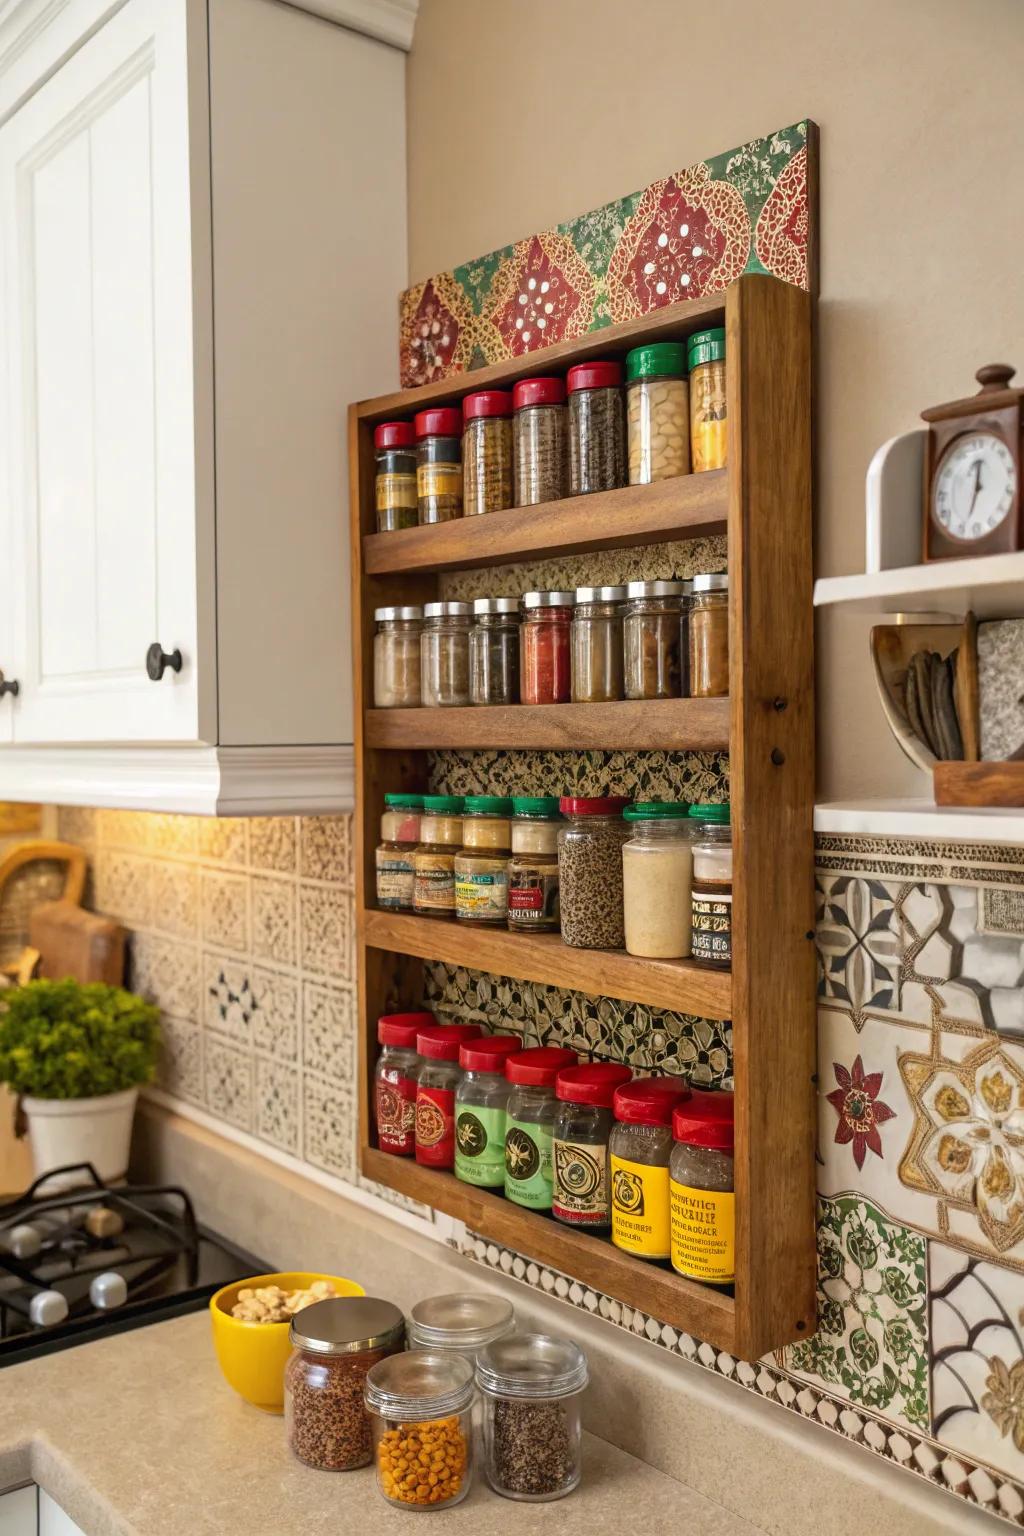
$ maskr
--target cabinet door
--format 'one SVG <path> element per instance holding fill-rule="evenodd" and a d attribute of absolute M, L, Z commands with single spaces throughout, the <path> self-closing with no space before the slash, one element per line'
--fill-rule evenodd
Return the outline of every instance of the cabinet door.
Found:
<path fill-rule="evenodd" d="M 39 1519 L 38 1528 L 39 1536 L 84 1536 L 83 1532 L 46 1491 L 40 1488 L 38 1492 L 39 1504 Z"/>
<path fill-rule="evenodd" d="M 201 14 L 193 0 L 130 0 L 0 130 L 0 218 L 3 268 L 2 349 L 9 361 L 5 421 L 11 484 L 13 655 L 21 688 L 12 713 L 15 742 L 216 740 L 212 620 L 200 598 L 207 580 L 200 570 L 213 504 L 197 471 L 204 428 L 197 426 L 193 331 L 193 235 L 191 215 L 188 22 Z M 155 682 L 147 675 L 146 652 L 152 643 L 182 654 L 183 667 Z"/>
<path fill-rule="evenodd" d="M 38 1529 L 37 1500 L 37 1490 L 35 1485 L 30 1485 L 0 1494 L 0 1536 L 37 1536 Z"/>

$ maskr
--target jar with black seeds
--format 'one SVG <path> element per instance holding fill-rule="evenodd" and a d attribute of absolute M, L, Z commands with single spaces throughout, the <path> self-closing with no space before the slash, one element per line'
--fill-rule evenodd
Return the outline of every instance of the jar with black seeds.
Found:
<path fill-rule="evenodd" d="M 519 665 L 520 641 L 519 600 L 511 597 L 484 597 L 473 600 L 473 624 L 469 636 L 470 698 L 472 705 L 514 704 L 519 702 Z"/>
<path fill-rule="evenodd" d="M 286 1434 L 291 1451 L 300 1461 L 321 1471 L 350 1470 L 367 1465 L 373 1459 L 370 1423 L 363 1403 L 366 1375 L 374 1364 L 405 1349 L 405 1319 L 399 1308 L 385 1300 L 357 1296 L 329 1298 L 301 1310 L 293 1319 L 288 1334 L 293 1351 L 286 1366 L 284 1381 Z"/>
<path fill-rule="evenodd" d="M 491 390 L 467 395 L 463 401 L 464 432 L 463 443 L 464 483 L 464 516 L 472 516 L 510 508 L 513 504 L 512 439 L 512 397 L 509 391 Z"/>
<path fill-rule="evenodd" d="M 575 496 L 617 488 L 626 484 L 627 476 L 625 421 L 621 365 L 613 360 L 574 365 L 567 374 L 569 417 L 569 494 Z"/>
<path fill-rule="evenodd" d="M 567 416 L 564 381 L 559 378 L 536 378 L 518 381 L 513 390 L 513 444 L 515 500 L 517 506 L 534 505 L 565 497 L 568 482 L 567 443 Z"/>
<path fill-rule="evenodd" d="M 563 796 L 559 806 L 568 823 L 559 830 L 558 853 L 562 941 L 571 946 L 588 949 L 622 949 L 625 943 L 623 894 L 622 845 L 630 835 L 622 816 L 628 797 L 615 796 L 591 798 Z"/>
<path fill-rule="evenodd" d="M 578 1486 L 582 1472 L 582 1437 L 580 1397 L 589 1380 L 585 1354 L 571 1341 L 541 1334 L 512 1333 L 487 1345 L 477 1356 L 476 1381 L 483 1400 L 484 1470 L 490 1487 L 501 1496 L 524 1502 L 546 1502 L 566 1496 Z"/>

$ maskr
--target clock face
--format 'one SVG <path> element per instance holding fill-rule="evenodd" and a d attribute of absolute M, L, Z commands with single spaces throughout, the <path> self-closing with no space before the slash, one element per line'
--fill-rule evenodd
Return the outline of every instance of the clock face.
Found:
<path fill-rule="evenodd" d="M 973 432 L 954 439 L 941 458 L 934 475 L 931 513 L 933 520 L 949 538 L 967 543 L 984 539 L 1004 522 L 1013 507 L 1017 489 L 1017 476 L 1013 455 L 1002 439 L 992 432 Z"/>

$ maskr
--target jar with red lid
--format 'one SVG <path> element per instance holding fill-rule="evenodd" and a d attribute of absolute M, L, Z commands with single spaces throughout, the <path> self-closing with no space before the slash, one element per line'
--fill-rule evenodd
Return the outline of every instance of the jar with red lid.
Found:
<path fill-rule="evenodd" d="M 675 1107 L 672 1126 L 674 1141 L 670 1164 L 671 1260 L 673 1268 L 682 1275 L 708 1284 L 731 1285 L 735 1277 L 734 1103 L 731 1091 L 696 1091 Z"/>
<path fill-rule="evenodd" d="M 375 494 L 377 531 L 383 532 L 416 526 L 418 521 L 416 439 L 413 423 L 401 421 L 379 424 L 374 433 L 376 467 Z"/>
<path fill-rule="evenodd" d="M 521 380 L 513 388 L 513 445 L 515 500 L 517 506 L 534 505 L 565 497 L 568 483 L 567 420 L 565 383 L 561 378 L 546 377 Z"/>
<path fill-rule="evenodd" d="M 569 494 L 575 496 L 617 488 L 627 483 L 627 469 L 624 402 L 621 365 L 613 360 L 577 364 L 569 370 L 567 378 L 569 422 Z"/>
<path fill-rule="evenodd" d="M 462 410 L 458 407 L 430 408 L 417 413 L 414 419 L 416 439 L 418 520 L 420 524 L 434 524 L 461 518 L 463 514 L 462 436 L 463 428 Z"/>
<path fill-rule="evenodd" d="M 533 1210 L 551 1211 L 553 1190 L 552 1155 L 552 1133 L 557 1104 L 554 1091 L 556 1078 L 561 1070 L 577 1063 L 577 1057 L 571 1050 L 553 1047 L 534 1047 L 507 1056 L 505 1074 L 511 1088 L 506 1107 L 505 1164 L 504 1188 L 507 1199 Z"/>
<path fill-rule="evenodd" d="M 552 1216 L 566 1224 L 593 1230 L 607 1230 L 611 1225 L 610 1188 L 608 1174 L 608 1142 L 613 1125 L 612 1102 L 615 1089 L 632 1079 L 629 1067 L 604 1061 L 566 1068 L 557 1075 L 554 1094 L 558 1103 L 552 1132 L 553 1188 Z"/>
<path fill-rule="evenodd" d="M 415 1151 L 415 1135 L 417 1080 L 422 1063 L 416 1046 L 419 1031 L 436 1024 L 435 1016 L 427 1010 L 383 1015 L 378 1019 L 377 1038 L 382 1048 L 375 1067 L 374 1082 L 375 1114 L 379 1149 L 397 1156 L 412 1156 Z"/>
<path fill-rule="evenodd" d="M 571 626 L 574 604 L 574 593 L 570 591 L 530 591 L 523 595 L 523 618 L 520 628 L 520 697 L 523 704 L 545 704 L 569 702 L 571 695 Z"/>
<path fill-rule="evenodd" d="M 623 895 L 622 847 L 630 834 L 622 815 L 629 798 L 621 796 L 591 797 L 563 796 L 559 805 L 566 822 L 559 830 L 558 848 L 561 930 L 563 941 L 574 947 L 590 949 L 620 949 L 625 943 Z"/>
<path fill-rule="evenodd" d="M 433 1024 L 423 1027 L 417 1034 L 417 1051 L 422 1059 L 417 1081 L 415 1136 L 415 1156 L 417 1163 L 434 1168 L 451 1168 L 454 1162 L 455 1140 L 455 1095 L 462 1076 L 459 1058 L 460 1046 L 467 1041 L 480 1038 L 482 1032 L 473 1024 Z"/>
<path fill-rule="evenodd" d="M 463 438 L 464 492 L 464 516 L 476 515 L 509 508 L 514 504 L 514 485 L 512 465 L 512 393 L 501 390 L 477 391 L 465 397 L 462 406 L 465 425 Z"/>
<path fill-rule="evenodd" d="M 505 1062 L 511 1054 L 521 1051 L 523 1042 L 517 1035 L 499 1035 L 480 1038 L 463 1044 L 460 1049 L 459 1064 L 464 1074 L 456 1090 L 455 1118 L 456 1122 L 455 1171 L 457 1178 L 479 1187 L 502 1189 L 504 1182 L 504 1149 L 506 1126 L 506 1105 L 511 1087 L 505 1075 Z"/>
<path fill-rule="evenodd" d="M 674 1110 L 691 1093 L 682 1080 L 670 1077 L 648 1077 L 634 1080 L 615 1089 L 612 1106 L 616 1122 L 609 1138 L 613 1244 L 645 1260 L 662 1261 L 670 1258 L 670 1207 L 669 1168 L 673 1142 L 672 1123 Z"/>

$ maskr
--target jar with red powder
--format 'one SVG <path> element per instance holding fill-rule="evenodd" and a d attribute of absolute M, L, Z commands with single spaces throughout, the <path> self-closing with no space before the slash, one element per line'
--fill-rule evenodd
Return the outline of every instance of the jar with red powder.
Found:
<path fill-rule="evenodd" d="M 375 1112 L 379 1150 L 400 1156 L 412 1156 L 415 1151 L 415 1129 L 417 1082 L 421 1059 L 417 1050 L 418 1031 L 437 1023 L 433 1015 L 425 1010 L 381 1016 L 378 1021 L 377 1038 L 382 1048 L 375 1067 Z"/>
<path fill-rule="evenodd" d="M 419 1030 L 417 1037 L 417 1050 L 422 1060 L 417 1081 L 415 1132 L 415 1156 L 417 1163 L 430 1167 L 448 1169 L 453 1166 L 455 1147 L 455 1094 L 463 1074 L 459 1062 L 460 1046 L 467 1041 L 480 1038 L 482 1032 L 477 1026 L 465 1024 L 440 1024 L 432 1023 Z"/>
<path fill-rule="evenodd" d="M 533 705 L 569 702 L 571 695 L 571 626 L 575 594 L 570 591 L 530 591 L 523 595 L 523 621 L 520 627 L 520 695 L 522 703 Z"/>

